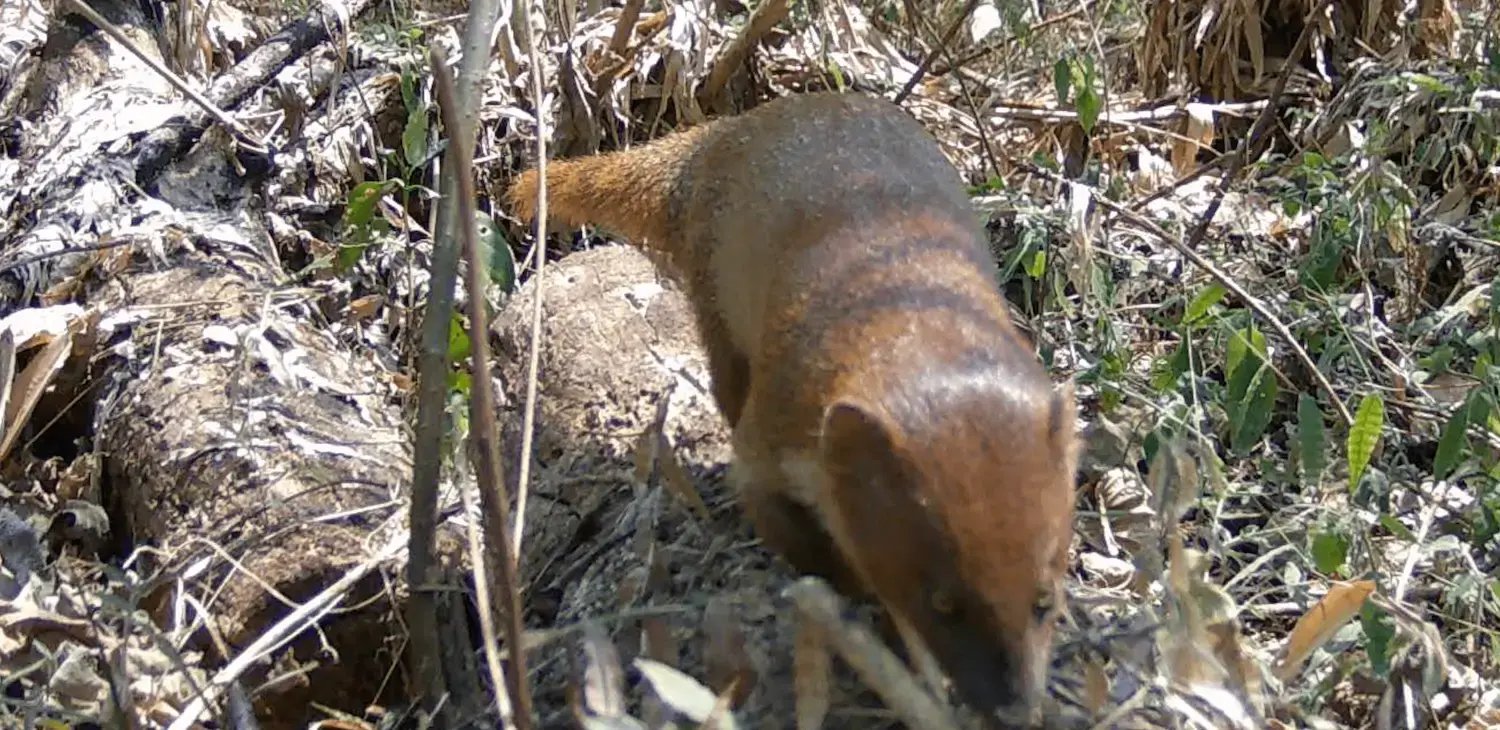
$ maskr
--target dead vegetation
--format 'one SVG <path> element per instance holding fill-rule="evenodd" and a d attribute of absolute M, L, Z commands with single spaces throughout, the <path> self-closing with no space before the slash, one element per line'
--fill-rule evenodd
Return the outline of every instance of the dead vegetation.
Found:
<path fill-rule="evenodd" d="M 1500 244 L 1500 30 L 1494 7 L 1474 2 L 937 2 L 647 2 L 538 4 L 531 28 L 506 4 L 480 106 L 477 143 L 480 201 L 515 256 L 516 284 L 497 255 L 489 292 L 505 479 L 522 513 L 518 562 L 538 727 L 891 727 L 925 709 L 877 665 L 881 655 L 757 544 L 722 481 L 728 450 L 683 301 L 636 252 L 569 231 L 553 232 L 545 273 L 534 276 L 541 248 L 492 201 L 515 170 L 533 165 L 538 115 L 557 156 L 624 147 L 776 95 L 834 88 L 899 97 L 972 183 L 1017 313 L 1053 373 L 1077 380 L 1087 437 L 1070 606 L 1052 676 L 1056 724 L 1071 727 L 1490 727 L 1500 725 L 1499 584 L 1500 309 L 1494 288 Z M 411 482 L 417 340 L 432 281 L 439 137 L 425 45 L 456 47 L 466 6 L 455 4 L 176 4 L 152 18 L 133 3 L 88 2 L 104 23 L 82 17 L 76 2 L 0 0 L 0 389 L 3 394 L 0 644 L 5 716 L 143 727 L 237 726 L 252 707 L 264 727 L 394 727 L 409 722 L 404 517 Z M 447 386 L 436 625 L 456 724 L 496 726 L 462 538 L 482 521 L 458 490 L 476 481 L 467 450 L 469 370 L 456 366 Z M 465 361 L 471 333 L 459 317 L 447 357 Z M 528 386 L 535 386 L 535 429 L 523 450 Z"/>

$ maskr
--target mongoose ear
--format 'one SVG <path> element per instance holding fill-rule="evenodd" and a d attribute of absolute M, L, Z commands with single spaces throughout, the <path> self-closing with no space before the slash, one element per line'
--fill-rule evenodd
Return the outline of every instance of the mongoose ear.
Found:
<path fill-rule="evenodd" d="M 849 400 L 839 400 L 826 409 L 822 423 L 821 446 L 824 464 L 832 477 L 834 497 L 846 512 L 879 515 L 885 510 L 917 507 L 912 490 L 912 476 L 900 444 L 882 415 L 863 405 Z"/>

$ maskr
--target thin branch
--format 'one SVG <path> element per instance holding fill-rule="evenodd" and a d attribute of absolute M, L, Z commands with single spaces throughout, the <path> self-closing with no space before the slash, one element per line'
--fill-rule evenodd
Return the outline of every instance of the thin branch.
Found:
<path fill-rule="evenodd" d="M 940 77 L 982 58 L 1021 39 L 1021 34 L 1013 34 L 997 41 L 986 42 L 980 47 L 952 61 L 947 65 L 938 66 L 930 71 L 933 77 Z M 1045 19 L 1029 27 L 1025 34 L 1031 36 L 1048 27 L 1068 20 L 1082 13 L 1099 0 L 1088 0 L 1090 1 L 1076 8 Z"/>
<path fill-rule="evenodd" d="M 420 336 L 417 416 L 413 448 L 413 482 L 409 515 L 411 535 L 407 579 L 410 595 L 405 614 L 411 637 L 409 667 L 413 693 L 424 708 L 439 716 L 432 720 L 441 725 L 444 719 L 440 713 L 449 690 L 441 657 L 433 584 L 437 490 L 443 459 L 443 437 L 450 429 L 446 411 L 450 362 L 448 344 L 459 253 L 453 243 L 458 203 L 442 174 L 435 175 L 439 194 L 427 297 Z M 492 33 L 501 10 L 501 0 L 470 0 L 462 42 L 462 58 L 455 93 L 457 118 L 474 119 L 479 84 L 488 74 Z M 471 297 L 483 298 L 483 290 L 471 292 Z M 479 574 L 475 584 L 488 584 Z M 440 172 L 440 161 L 433 162 Z"/>
<path fill-rule="evenodd" d="M 1291 331 L 1263 301 L 1251 294 L 1229 275 L 1185 243 L 1183 239 L 1168 232 L 1152 221 L 1096 192 L 1093 199 L 1122 217 L 1171 245 L 1193 264 L 1206 272 L 1230 292 L 1244 302 L 1248 308 L 1276 332 L 1302 362 L 1322 389 L 1328 393 L 1346 426 L 1353 423 L 1353 418 L 1334 387 Z M 1058 182 L 1069 182 L 1061 176 L 1021 160 L 1012 159 L 1012 163 L 1033 174 Z"/>
<path fill-rule="evenodd" d="M 181 93 L 231 132 L 236 138 L 238 143 L 262 155 L 267 151 L 242 125 L 153 57 L 145 53 L 118 28 L 82 0 L 66 0 L 70 6 L 124 47 Z"/>
<path fill-rule="evenodd" d="M 940 38 L 936 47 L 931 50 L 923 59 L 920 65 L 893 99 L 894 103 L 901 104 L 918 83 L 922 80 L 937 57 L 945 52 L 953 37 L 978 6 L 980 0 L 968 0 Z"/>
<path fill-rule="evenodd" d="M 210 682 L 212 686 L 207 693 L 195 696 L 169 726 L 169 730 L 185 730 L 194 726 L 206 708 L 210 694 L 217 695 L 217 688 L 224 687 L 237 679 L 276 646 L 290 639 L 316 621 L 316 617 L 329 609 L 359 582 L 385 561 L 398 557 L 404 548 L 399 539 L 392 538 L 375 555 L 356 566 L 337 581 L 291 611 L 282 619 L 262 633 L 234 659 L 216 673 Z"/>

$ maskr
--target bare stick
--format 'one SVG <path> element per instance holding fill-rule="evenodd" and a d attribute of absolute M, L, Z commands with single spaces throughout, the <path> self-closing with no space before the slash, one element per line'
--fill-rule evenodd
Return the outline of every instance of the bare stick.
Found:
<path fill-rule="evenodd" d="M 1124 206 L 1116 203 L 1101 194 L 1095 194 L 1093 199 L 1122 217 L 1156 236 L 1177 250 L 1192 263 L 1206 272 L 1245 304 L 1256 315 L 1275 331 L 1309 370 L 1319 386 L 1327 392 L 1346 425 L 1353 424 L 1353 419 L 1334 387 L 1290 330 L 1265 303 L 1250 293 L 1234 279 L 1188 245 L 1183 239 L 1168 232 L 1154 222 Z M 1013 164 L 1034 174 L 1058 182 L 1069 182 L 1061 176 L 1021 160 L 1011 159 Z"/>
<path fill-rule="evenodd" d="M 458 108 L 454 82 L 441 46 L 434 42 L 430 50 L 435 86 L 444 126 L 449 132 L 448 158 L 457 206 L 455 220 L 466 257 L 471 331 L 472 381 L 471 416 L 473 426 L 470 435 L 478 465 L 477 477 L 487 534 L 497 537 L 488 541 L 496 555 L 500 586 L 506 605 L 506 643 L 512 648 L 510 670 L 506 675 L 509 692 L 517 708 L 513 717 L 519 730 L 531 730 L 532 705 L 527 684 L 520 597 L 509 540 L 509 501 L 501 475 L 493 381 L 490 375 L 486 288 L 487 270 L 477 242 L 473 157 L 474 136 L 472 126 Z M 499 660 L 491 659 L 493 672 Z M 483 586 L 484 581 L 476 581 L 476 587 Z"/>
<path fill-rule="evenodd" d="M 390 539 L 377 554 L 353 568 L 350 572 L 291 611 L 282 619 L 262 633 L 233 660 L 217 672 L 210 682 L 212 687 L 208 691 L 193 698 L 169 726 L 169 730 L 185 730 L 196 725 L 200 716 L 206 709 L 209 694 L 217 695 L 220 687 L 224 687 L 237 679 L 265 655 L 283 642 L 290 639 L 297 633 L 316 622 L 316 618 L 342 599 L 352 587 L 385 561 L 399 556 L 404 547 L 399 539 Z"/>
<path fill-rule="evenodd" d="M 443 434 L 448 433 L 447 403 L 449 367 L 448 342 L 459 254 L 453 244 L 457 201 L 440 174 L 436 179 L 440 189 L 426 305 L 420 334 L 417 418 L 413 448 L 413 480 L 410 512 L 411 536 L 407 581 L 411 593 L 405 615 L 412 637 L 409 672 L 413 694 L 430 710 L 449 693 L 439 652 L 440 643 L 433 592 L 437 487 L 443 463 Z M 456 94 L 459 118 L 474 119 L 480 82 L 488 76 L 492 33 L 501 10 L 501 0 L 471 0 L 468 5 Z M 476 583 L 489 583 L 476 574 Z M 504 691 L 504 684 L 495 686 L 498 693 Z M 482 298 L 482 290 L 471 295 Z"/>

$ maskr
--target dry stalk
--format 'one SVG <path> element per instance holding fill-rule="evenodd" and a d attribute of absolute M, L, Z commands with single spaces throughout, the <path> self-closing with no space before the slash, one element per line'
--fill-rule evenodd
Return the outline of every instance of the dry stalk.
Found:
<path fill-rule="evenodd" d="M 952 730 L 958 728 L 952 714 L 917 682 L 892 652 L 865 628 L 845 621 L 840 599 L 822 580 L 815 577 L 803 577 L 787 589 L 802 617 L 818 624 L 829 642 L 864 681 L 907 726 L 927 730 Z"/>
<path fill-rule="evenodd" d="M 544 71 L 540 52 L 533 43 L 529 47 L 531 65 L 530 72 L 536 126 L 538 192 L 534 252 L 535 256 L 535 287 L 530 336 L 530 348 L 524 404 L 522 439 L 513 533 L 513 552 L 519 555 L 523 536 L 533 447 L 541 347 L 541 324 L 545 286 L 547 195 L 547 125 L 543 77 Z M 523 21 L 529 35 L 534 27 L 529 1 L 520 0 L 519 5 L 524 8 Z M 545 13 L 540 19 L 541 36 L 545 38 Z"/>
<path fill-rule="evenodd" d="M 1017 41 L 1021 37 L 1017 34 L 1013 34 L 996 41 L 987 41 L 980 47 L 944 65 L 937 66 L 930 71 L 934 77 L 943 76 L 965 66 Z M 1066 21 L 1084 12 L 1099 0 L 1090 0 L 1087 3 L 1071 10 L 1047 18 L 1031 26 L 1027 32 L 1030 37 L 1049 27 Z"/>
<path fill-rule="evenodd" d="M 594 97 L 602 97 L 611 81 L 622 71 L 629 67 L 629 60 L 626 56 L 629 40 L 639 20 L 640 13 L 644 4 L 644 0 L 626 0 L 616 24 L 608 49 L 610 62 L 600 71 L 594 82 Z"/>
<path fill-rule="evenodd" d="M 476 471 L 490 552 L 497 552 L 496 567 L 505 604 L 507 645 L 512 647 L 510 671 L 505 674 L 509 693 L 516 706 L 513 718 L 519 730 L 531 729 L 532 703 L 527 683 L 520 595 L 509 535 L 509 501 L 501 474 L 495 399 L 490 371 L 487 304 L 484 296 L 487 270 L 477 242 L 473 157 L 474 133 L 472 122 L 458 107 L 453 77 L 440 44 L 431 45 L 431 62 L 440 113 L 450 138 L 447 154 L 452 185 L 449 194 L 456 197 L 455 221 L 467 261 L 472 357 L 471 438 L 479 467 Z M 498 672 L 497 651 L 485 642 L 492 675 Z M 483 596 L 486 580 L 476 580 L 476 590 Z M 492 612 L 481 608 L 481 620 L 484 624 Z"/>
<path fill-rule="evenodd" d="M 1228 288 L 1271 324 L 1296 353 L 1322 388 L 1328 392 L 1331 401 L 1346 426 L 1353 425 L 1353 416 L 1331 383 L 1285 325 L 1261 302 L 1230 281 L 1228 277 L 1215 269 L 1195 251 L 1205 235 L 1228 190 L 1248 160 L 1259 155 L 1266 132 L 1292 73 L 1311 40 L 1316 17 L 1332 4 L 1333 0 L 1321 0 L 1304 18 L 1304 26 L 1278 77 L 1273 90 L 1250 132 L 1242 141 L 1238 150 L 1228 162 L 1228 166 L 1215 194 L 1194 228 L 1185 240 L 1168 239 L 1196 264 L 1210 271 Z M 1138 222 L 1142 217 L 1131 214 Z"/>

